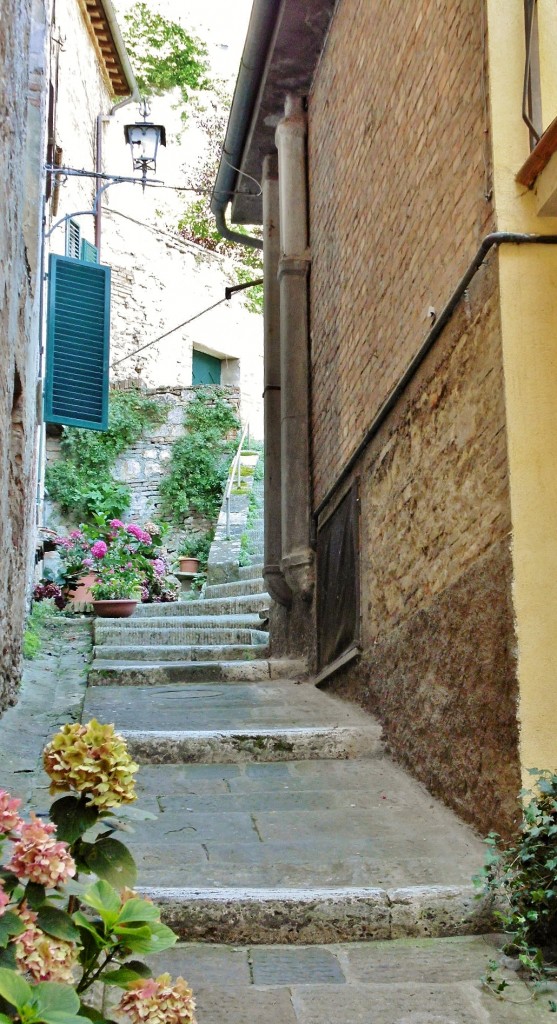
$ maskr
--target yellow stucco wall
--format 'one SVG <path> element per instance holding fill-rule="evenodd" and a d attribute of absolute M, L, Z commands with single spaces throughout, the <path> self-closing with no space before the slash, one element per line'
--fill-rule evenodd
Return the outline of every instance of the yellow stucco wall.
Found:
<path fill-rule="evenodd" d="M 518 643 L 520 750 L 523 772 L 532 767 L 557 769 L 557 246 L 502 244 L 499 251 L 501 319 L 507 422 L 513 544 L 514 583 L 513 593 Z M 525 44 L 523 0 L 486 0 L 494 173 L 494 194 L 498 230 L 547 234 L 557 233 L 557 218 L 538 216 L 535 191 L 527 192 L 514 178 L 529 152 L 528 133 L 521 116 Z M 557 7 L 553 0 L 538 0 L 543 117 L 545 128 L 557 114 Z"/>

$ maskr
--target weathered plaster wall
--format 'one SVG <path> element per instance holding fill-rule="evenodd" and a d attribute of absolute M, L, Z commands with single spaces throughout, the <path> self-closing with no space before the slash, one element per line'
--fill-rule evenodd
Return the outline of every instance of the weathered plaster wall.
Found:
<path fill-rule="evenodd" d="M 55 142 L 61 148 L 63 164 L 70 167 L 94 171 L 96 164 L 96 123 L 98 114 L 107 114 L 113 103 L 111 90 L 102 70 L 95 41 L 80 0 L 56 0 L 54 20 L 52 24 L 52 77 L 58 87 L 56 91 Z M 92 209 L 97 185 L 92 179 L 83 177 L 68 177 L 60 186 L 57 212 L 53 213 L 52 203 L 47 207 L 48 228 L 65 215 Z M 63 255 L 65 251 L 65 225 L 61 224 L 51 235 L 49 245 L 51 251 Z M 74 218 L 81 228 L 82 237 L 93 243 L 95 235 L 94 218 L 89 215 Z"/>
<path fill-rule="evenodd" d="M 113 368 L 113 379 L 129 378 L 136 372 L 150 387 L 179 386 L 190 387 L 192 382 L 192 351 L 194 347 L 209 352 L 222 360 L 222 383 L 238 385 L 241 390 L 241 414 L 244 422 L 249 422 L 252 435 L 262 439 L 263 344 L 262 318 L 245 310 L 240 297 L 236 297 L 142 352 L 134 353 L 141 347 L 224 297 L 225 285 L 232 282 L 223 257 L 181 239 L 176 235 L 144 222 L 147 215 L 138 199 L 134 217 L 119 213 L 120 193 L 116 190 L 109 200 L 115 208 L 104 212 L 102 260 L 112 266 L 111 350 L 113 364 L 124 356 L 132 356 Z"/>
<path fill-rule="evenodd" d="M 481 828 L 509 828 L 520 783 L 518 765 L 517 693 L 511 584 L 509 487 L 497 256 L 480 271 L 428 359 L 354 469 L 361 479 L 361 664 L 347 668 L 332 684 L 380 715 L 391 752 L 464 817 Z M 484 42 L 485 20 L 481 0 L 422 1 L 408 18 L 400 18 L 399 4 L 340 0 L 309 102 L 312 346 L 313 477 L 315 506 L 332 486 L 473 257 L 483 236 L 494 227 Z"/>
<path fill-rule="evenodd" d="M 0 397 L 0 711 L 14 701 L 21 670 L 21 641 L 26 612 L 26 592 L 30 576 L 34 536 L 36 405 L 36 384 L 38 372 L 38 286 L 40 197 L 43 180 L 40 167 L 43 137 L 45 41 L 45 12 L 43 4 L 22 1 L 3 13 L 0 23 L 0 148 L 3 155 L 3 170 L 0 185 Z"/>
<path fill-rule="evenodd" d="M 557 419 L 557 351 L 555 343 L 557 316 L 557 247 L 537 244 L 525 247 L 507 244 L 500 253 L 502 344 L 507 412 L 513 544 L 513 597 L 518 639 L 518 674 L 520 686 L 520 747 L 524 785 L 532 785 L 529 768 L 557 770 L 557 633 L 555 626 L 557 607 Z M 514 177 L 529 153 L 528 132 L 521 119 L 522 76 L 524 55 L 524 35 L 518 3 L 510 12 L 505 5 L 487 0 L 488 14 L 495 199 L 500 230 L 557 235 L 557 218 L 538 215 L 538 191 L 543 192 L 544 169 L 532 190 L 525 190 Z M 557 10 L 551 0 L 538 0 L 543 127 L 552 121 L 557 111 L 557 71 L 554 57 L 557 44 Z"/>

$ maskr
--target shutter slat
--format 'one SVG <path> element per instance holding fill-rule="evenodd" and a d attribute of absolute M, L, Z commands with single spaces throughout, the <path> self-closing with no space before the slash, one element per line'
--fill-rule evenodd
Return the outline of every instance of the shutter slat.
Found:
<path fill-rule="evenodd" d="M 110 268 L 100 264 L 51 254 L 49 262 L 48 326 L 47 333 L 47 369 L 45 387 L 45 422 L 73 425 L 98 430 L 107 430 L 108 420 L 109 331 L 110 313 Z"/>

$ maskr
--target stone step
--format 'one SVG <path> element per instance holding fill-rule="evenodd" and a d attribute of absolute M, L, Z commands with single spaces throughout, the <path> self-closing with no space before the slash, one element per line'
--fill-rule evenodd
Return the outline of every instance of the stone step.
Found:
<path fill-rule="evenodd" d="M 103 662 L 147 663 L 151 664 L 155 661 L 162 663 L 169 662 L 191 662 L 248 661 L 269 656 L 269 650 L 264 640 L 260 643 L 254 643 L 218 645 L 190 645 L 184 644 L 176 645 L 171 643 L 155 645 L 144 644 L 114 645 L 102 645 L 94 648 L 95 665 L 101 666 Z"/>
<path fill-rule="evenodd" d="M 205 589 L 205 599 L 209 599 L 225 597 L 259 594 L 266 592 L 265 585 L 263 578 L 259 578 L 209 585 Z"/>
<path fill-rule="evenodd" d="M 188 616 L 256 613 L 269 607 L 270 601 L 270 596 L 264 593 L 250 595 L 219 598 L 172 602 L 164 605 L 156 604 L 144 604 L 138 605 L 129 621 L 132 622 L 141 618 L 161 617 L 161 610 L 164 606 L 164 616 Z"/>
<path fill-rule="evenodd" d="M 263 563 L 262 563 L 239 567 L 238 574 L 239 574 L 239 578 L 245 580 L 262 578 L 263 568 Z"/>
<path fill-rule="evenodd" d="M 176 626 L 166 623 L 163 627 L 159 626 L 152 628 L 148 624 L 120 630 L 117 626 L 95 631 L 95 640 L 98 648 L 105 645 L 132 646 L 184 645 L 209 646 L 265 644 L 268 640 L 268 634 L 260 629 L 245 629 L 189 627 L 187 619 Z"/>
<path fill-rule="evenodd" d="M 413 941 L 398 939 L 289 946 L 286 921 L 282 917 L 274 944 L 252 945 L 249 938 L 245 944 L 223 945 L 213 942 L 202 943 L 184 942 L 147 960 L 155 976 L 167 971 L 172 977 L 183 976 L 193 990 L 200 1024 L 259 1024 L 268 1020 L 275 1024 L 449 1024 L 531 1024 L 548 1020 L 547 1001 L 533 998 L 527 983 L 507 966 L 500 967 L 500 976 L 509 986 L 503 998 L 496 998 L 479 981 L 486 969 L 487 959 L 500 959 L 498 936 L 461 936 Z M 307 904 L 308 916 L 305 931 L 310 932 L 314 918 Z M 113 1005 L 121 994 L 117 989 L 110 995 Z"/>
<path fill-rule="evenodd" d="M 305 661 L 300 659 L 258 659 L 251 661 L 233 661 L 225 662 L 201 661 L 163 662 L 159 660 L 141 664 L 131 661 L 100 661 L 96 658 L 92 664 L 88 680 L 90 686 L 156 686 L 168 683 L 196 683 L 221 681 L 229 683 L 286 679 L 287 680 L 305 676 L 307 669 Z"/>
<path fill-rule="evenodd" d="M 486 897 L 478 898 L 477 890 L 471 885 L 450 886 L 433 885 L 385 889 L 365 887 L 270 888 L 137 887 L 138 892 L 160 906 L 162 920 L 181 937 L 199 942 L 256 945 L 266 943 L 297 945 L 377 941 L 407 938 L 427 939 L 454 936 L 482 935 L 495 931 L 496 923 L 493 904 Z M 384 1017 L 386 1024 L 424 1024 L 438 1020 L 440 1024 L 453 1024 L 453 1018 L 427 1016 L 398 1018 Z M 341 1021 L 345 1022 L 349 1019 L 343 1013 L 338 1017 L 310 1017 L 311 1023 Z M 371 1016 L 356 1017 L 354 1024 L 372 1021 Z M 458 1017 L 464 1023 L 475 1019 Z"/>
<path fill-rule="evenodd" d="M 155 615 L 147 617 L 132 617 L 125 619 L 95 619 L 95 638 L 102 637 L 116 628 L 123 633 L 129 631 L 133 632 L 138 629 L 167 629 L 182 628 L 193 629 L 197 628 L 206 629 L 246 629 L 253 630 L 261 628 L 261 619 L 258 612 L 242 614 L 208 615 L 187 616 L 170 613 L 166 615 Z M 173 607 L 165 604 L 157 607 L 163 609 Z"/>
<path fill-rule="evenodd" d="M 343 759 L 375 756 L 382 752 L 376 726 L 372 724 L 358 726 L 243 729 L 198 730 L 136 730 L 120 729 L 132 756 L 138 764 L 180 764 L 185 763 L 222 764 L 252 762 L 286 762 L 291 760 L 316 759 Z"/>

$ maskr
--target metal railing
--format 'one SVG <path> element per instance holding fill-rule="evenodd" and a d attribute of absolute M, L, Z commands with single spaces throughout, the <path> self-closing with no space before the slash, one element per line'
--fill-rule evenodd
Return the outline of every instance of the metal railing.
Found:
<path fill-rule="evenodd" d="M 241 455 L 246 437 L 247 435 L 249 444 L 249 424 L 246 424 L 243 428 L 239 444 L 230 468 L 228 480 L 225 492 L 226 526 L 226 540 L 230 540 L 230 502 L 232 489 L 237 479 L 236 486 L 239 488 L 241 484 Z"/>

